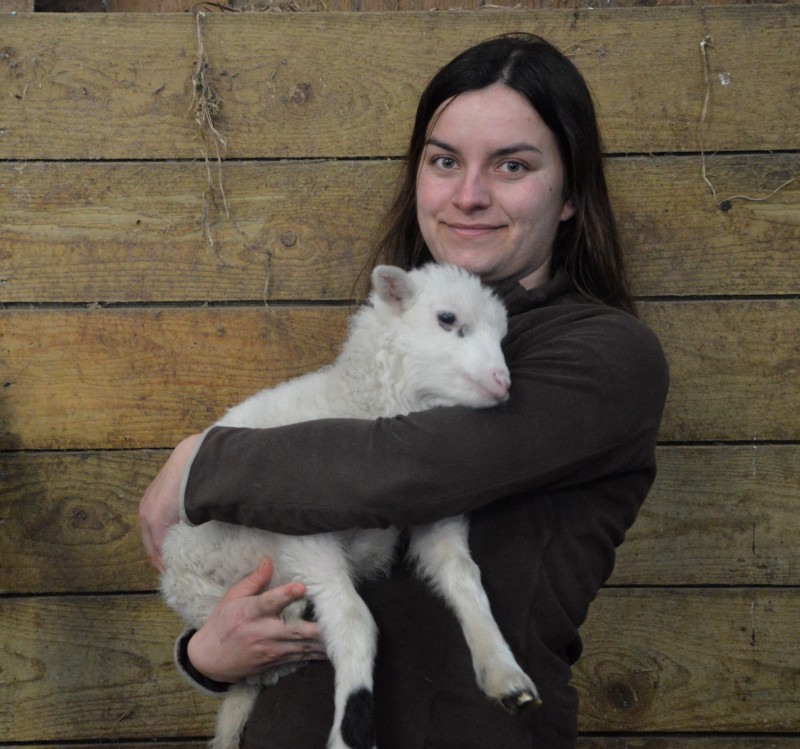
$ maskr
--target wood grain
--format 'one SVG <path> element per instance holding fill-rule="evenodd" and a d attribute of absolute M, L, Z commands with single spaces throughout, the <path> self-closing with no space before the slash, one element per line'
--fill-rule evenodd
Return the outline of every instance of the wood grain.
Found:
<path fill-rule="evenodd" d="M 656 482 L 624 544 L 619 550 L 616 570 L 610 582 L 614 585 L 800 585 L 800 549 L 797 544 L 800 528 L 796 507 L 800 477 L 800 449 L 795 445 L 754 445 L 748 446 L 661 447 L 657 452 L 658 474 Z"/>
<path fill-rule="evenodd" d="M 226 162 L 222 171 L 228 213 L 207 194 L 207 171 L 202 163 L 114 162 L 0 163 L 0 301 L 17 303 L 309 300 L 351 299 L 355 280 L 378 231 L 378 220 L 391 199 L 399 167 L 395 162 L 327 161 L 312 162 Z M 718 208 L 702 178 L 698 157 L 609 158 L 609 183 L 628 257 L 635 293 L 646 296 L 800 294 L 800 178 L 764 202 L 737 200 L 725 213 Z M 720 196 L 743 194 L 762 197 L 800 172 L 800 154 L 717 155 L 706 164 Z"/>
<path fill-rule="evenodd" d="M 103 451 L 98 453 L 34 452 L 0 453 L 0 546 L 3 550 L 0 568 L 0 594 L 90 593 L 150 591 L 158 588 L 158 574 L 146 559 L 141 541 L 137 511 L 143 493 L 168 456 L 168 451 Z"/>
<path fill-rule="evenodd" d="M 294 12 L 384 12 L 441 11 L 451 10 L 462 11 L 474 11 L 527 8 L 534 9 L 593 9 L 598 7 L 590 0 L 498 0 L 489 5 L 479 0 L 284 0 L 271 6 L 263 0 L 234 0 L 226 5 L 243 11 L 252 10 L 262 10 L 266 7 L 282 8 Z M 106 0 L 107 12 L 186 12 L 192 9 L 192 0 Z M 692 0 L 605 0 L 603 8 L 614 8 L 668 6 L 678 6 L 693 5 Z M 707 0 L 706 5 L 759 4 L 773 0 Z M 203 8 L 208 12 L 220 11 L 219 7 L 208 5 Z M 792 3 L 798 0 L 785 0 Z"/>
<path fill-rule="evenodd" d="M 182 626 L 152 593 L 159 580 L 142 552 L 136 511 L 140 496 L 178 438 L 207 424 L 241 396 L 331 360 L 342 338 L 355 280 L 392 193 L 417 96 L 435 69 L 467 44 L 503 31 L 523 28 L 552 38 L 584 72 L 596 98 L 605 138 L 609 183 L 643 317 L 660 335 L 671 365 L 672 386 L 661 436 L 658 479 L 619 555 L 616 570 L 582 630 L 586 647 L 574 679 L 581 696 L 581 749 L 792 749 L 798 746 L 800 566 L 796 504 L 800 482 L 800 302 L 800 86 L 797 75 L 800 4 L 718 3 L 686 8 L 687 0 L 613 0 L 600 9 L 585 1 L 525 0 L 544 9 L 425 13 L 454 8 L 454 0 L 300 0 L 305 9 L 389 12 L 210 14 L 201 28 L 210 81 L 223 101 L 215 123 L 227 141 L 222 165 L 190 114 L 199 31 L 192 14 L 5 13 L 0 22 L 0 690 L 0 743 L 12 747 L 154 746 L 158 749 L 201 749 L 218 703 L 185 686 L 172 665 L 172 640 Z M 0 0 L 0 12 L 33 9 L 29 0 Z"/>
<path fill-rule="evenodd" d="M 683 735 L 679 738 L 656 736 L 641 737 L 634 735 L 618 737 L 607 737 L 585 736 L 579 737 L 576 749 L 797 749 L 797 739 L 792 737 L 778 737 L 774 736 L 767 738 L 730 736 L 726 737 L 694 735 Z M 169 741 L 148 740 L 146 746 L 150 749 L 204 749 L 208 742 L 199 740 Z M 94 749 L 97 744 L 49 743 L 47 744 L 6 744 L 7 749 Z M 115 749 L 141 749 L 142 743 L 113 742 Z"/>
<path fill-rule="evenodd" d="M 174 446 L 187 432 L 205 428 L 246 395 L 332 361 L 342 340 L 348 310 L 344 308 L 270 308 L 262 306 L 243 308 L 216 307 L 144 309 L 38 310 L 7 312 L 0 316 L 0 376 L 4 387 L 1 409 L 4 427 L 0 442 L 3 448 L 55 449 Z"/>
<path fill-rule="evenodd" d="M 171 446 L 187 433 L 204 428 L 245 395 L 333 360 L 345 330 L 347 307 L 256 307 L 141 308 L 0 311 L 0 381 L 4 385 L 0 411 L 4 425 L 0 446 L 5 449 L 97 449 Z M 643 318 L 660 336 L 670 364 L 672 383 L 661 435 L 667 441 L 705 440 L 797 440 L 799 426 L 794 416 L 800 409 L 797 332 L 800 327 L 800 304 L 795 300 L 653 303 L 642 305 Z"/>
<path fill-rule="evenodd" d="M 0 300 L 11 302 L 120 302 L 349 299 L 354 295 L 353 283 L 365 261 L 378 218 L 388 201 L 397 166 L 383 162 L 233 162 L 224 164 L 223 179 L 228 211 L 207 192 L 208 176 L 203 163 L 0 163 L 0 206 L 6 218 L 0 229 Z"/>
<path fill-rule="evenodd" d="M 698 125 L 707 87 L 700 42 L 707 35 L 714 39 L 707 56 L 711 98 L 701 134 L 706 152 L 796 149 L 800 108 L 793 50 L 797 48 L 800 8 L 790 5 L 634 8 L 453 13 L 372 14 L 208 14 L 202 39 L 210 67 L 206 76 L 224 102 L 215 124 L 226 140 L 228 158 L 401 156 L 418 94 L 434 71 L 467 45 L 508 30 L 538 32 L 565 49 L 583 71 L 597 99 L 607 148 L 613 152 L 642 153 L 698 150 Z M 4 104 L 0 159 L 194 158 L 215 152 L 190 115 L 198 43 L 194 19 L 187 14 L 125 14 L 48 16 L 28 13 L 7 19 L 0 96 Z M 352 59 L 370 61 L 369 75 L 352 76 Z M 348 55 L 341 54 L 341 39 L 347 39 Z"/>
<path fill-rule="evenodd" d="M 172 640 L 181 632 L 181 622 L 154 596 L 114 596 L 102 597 L 3 599 L 0 604 L 0 666 L 4 677 L 0 685 L 0 734 L 8 741 L 91 740 L 107 740 L 158 737 L 211 735 L 217 701 L 195 691 L 177 674 L 172 657 Z"/>
<path fill-rule="evenodd" d="M 663 447 L 658 450 L 659 472 L 656 483 L 624 545 L 620 548 L 612 585 L 684 586 L 689 585 L 800 585 L 800 548 L 797 543 L 800 526 L 796 510 L 797 489 L 800 484 L 800 447 L 793 445 L 756 445 L 750 446 Z M 155 590 L 158 576 L 145 557 L 140 538 L 137 510 L 140 497 L 169 454 L 164 449 L 90 452 L 16 452 L 0 454 L 0 543 L 4 553 L 0 572 L 0 594 L 106 593 Z"/>
<path fill-rule="evenodd" d="M 794 416 L 798 411 L 800 392 L 798 331 L 800 327 L 800 306 L 795 300 L 755 301 L 736 300 L 707 302 L 651 303 L 642 306 L 642 318 L 658 333 L 670 364 L 671 382 L 661 433 L 662 440 L 744 440 L 756 442 L 763 440 L 797 440 L 800 435 L 800 424 Z"/>
<path fill-rule="evenodd" d="M 796 732 L 800 726 L 796 705 L 800 660 L 792 622 L 800 615 L 800 600 L 795 589 L 706 589 L 684 590 L 661 589 L 605 590 L 595 603 L 584 629 L 586 649 L 576 669 L 574 683 L 582 695 L 581 730 L 589 731 L 784 732 Z"/>
<path fill-rule="evenodd" d="M 786 733 L 800 729 L 794 701 L 800 664 L 794 642 L 794 625 L 800 612 L 800 602 L 792 590 L 605 590 L 595 604 L 583 632 L 587 649 L 576 671 L 575 683 L 582 697 L 581 729 L 588 732 L 680 731 Z M 181 626 L 155 596 L 0 598 L 0 666 L 5 677 L 0 684 L 0 730 L 7 741 L 128 740 L 134 737 L 196 737 L 209 734 L 216 700 L 197 694 L 174 672 L 170 642 Z"/>

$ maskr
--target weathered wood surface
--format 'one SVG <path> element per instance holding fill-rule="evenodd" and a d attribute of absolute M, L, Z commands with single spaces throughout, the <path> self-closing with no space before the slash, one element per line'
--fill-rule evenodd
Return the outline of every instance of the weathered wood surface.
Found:
<path fill-rule="evenodd" d="M 207 3 L 202 6 L 205 11 L 213 12 L 225 9 L 250 10 L 262 10 L 267 9 L 298 12 L 393 12 L 458 10 L 467 11 L 479 11 L 502 8 L 515 9 L 525 8 L 536 9 L 594 9 L 599 6 L 592 0 L 496 0 L 489 4 L 483 0 L 233 0 L 226 4 Z M 107 12 L 187 12 L 195 5 L 195 0 L 106 0 Z M 613 8 L 668 6 L 684 6 L 693 4 L 693 0 L 604 0 L 602 8 Z M 730 5 L 743 3 L 756 4 L 775 1 L 771 0 L 705 0 L 704 5 Z M 798 2 L 798 0 L 784 0 L 788 2 Z"/>
<path fill-rule="evenodd" d="M 247 394 L 332 361 L 345 331 L 349 307 L 255 307 L 60 309 L 6 310 L 0 317 L 0 381 L 3 386 L 0 412 L 5 428 L 0 437 L 1 449 L 98 449 L 171 446 L 188 432 L 204 428 Z M 643 317 L 660 336 L 670 363 L 672 383 L 661 435 L 666 441 L 729 440 L 796 440 L 800 435 L 800 386 L 797 332 L 800 328 L 800 302 L 791 299 L 767 301 L 652 302 L 642 305 Z"/>
<path fill-rule="evenodd" d="M 3 553 L 0 568 L 0 594 L 101 593 L 125 591 L 152 591 L 158 588 L 158 574 L 147 560 L 142 547 L 137 512 L 139 499 L 167 457 L 168 451 L 137 450 L 133 451 L 103 451 L 98 453 L 38 452 L 0 453 L 0 518 L 0 547 Z"/>
<path fill-rule="evenodd" d="M 378 221 L 393 192 L 399 165 L 391 162 L 227 162 L 222 172 L 229 214 L 207 197 L 207 170 L 202 163 L 57 162 L 0 163 L 0 302 L 124 302 L 349 299 L 353 294 L 353 282 L 378 231 Z M 702 178 L 700 157 L 609 158 L 609 182 L 637 294 L 662 296 L 800 293 L 800 154 L 781 154 L 720 155 L 707 158 L 707 173 L 722 199 L 734 195 L 765 196 L 797 174 L 798 178 L 765 202 L 736 200 L 729 211 L 721 212 Z"/>
<path fill-rule="evenodd" d="M 638 737 L 634 735 L 619 737 L 595 737 L 583 736 L 578 739 L 577 749 L 797 749 L 798 739 L 791 737 L 748 738 L 726 737 L 705 737 L 699 736 L 674 738 L 659 736 Z M 170 741 L 149 740 L 146 744 L 147 749 L 205 749 L 208 743 L 202 740 Z M 96 749 L 97 744 L 63 743 L 27 744 L 13 744 L 3 745 L 8 749 Z M 142 744 L 114 741 L 114 749 L 142 749 Z"/>
<path fill-rule="evenodd" d="M 658 475 L 654 486 L 625 542 L 619 550 L 616 570 L 611 580 L 613 585 L 800 585 L 800 518 L 797 513 L 798 491 L 800 487 L 800 445 L 761 445 L 755 443 L 749 446 L 679 446 L 658 448 Z"/>
<path fill-rule="evenodd" d="M 9 13 L 34 12 L 34 0 L 0 0 L 0 14 L 5 13 Z"/>
<path fill-rule="evenodd" d="M 0 735 L 9 741 L 87 739 L 114 739 L 181 736 L 195 737 L 211 734 L 213 712 L 219 702 L 200 694 L 187 685 L 174 669 L 171 640 L 183 629 L 179 621 L 155 596 L 124 596 L 6 599 L 0 601 L 0 666 L 3 676 L 0 686 Z"/>
<path fill-rule="evenodd" d="M 4 385 L 0 410 L 6 427 L 0 439 L 3 448 L 52 449 L 136 447 L 162 447 L 174 444 L 187 429 L 204 428 L 245 395 L 331 361 L 343 337 L 348 310 L 337 308 L 268 308 L 262 305 L 254 308 L 187 308 L 88 310 L 40 310 L 7 312 L 0 317 L 0 379 Z"/>
<path fill-rule="evenodd" d="M 796 645 L 796 622 L 800 612 L 800 600 L 795 589 L 676 590 L 614 589 L 602 591 L 584 628 L 587 646 L 576 670 L 574 683 L 582 695 L 581 730 L 589 731 L 797 732 L 800 727 L 797 705 L 800 653 Z"/>
<path fill-rule="evenodd" d="M 539 32 L 564 48 L 585 74 L 597 98 L 607 146 L 611 152 L 698 151 L 698 124 L 707 88 L 706 61 L 710 88 L 709 108 L 701 130 L 706 151 L 790 149 L 797 145 L 800 110 L 795 51 L 800 41 L 800 6 L 792 4 L 693 8 L 642 8 L 576 11 L 552 10 L 473 13 L 407 14 L 399 25 L 396 14 L 210 14 L 203 26 L 204 49 L 210 64 L 207 77 L 224 102 L 215 123 L 227 141 L 227 157 L 326 157 L 402 155 L 417 94 L 437 67 L 470 43 L 513 29 Z M 197 158 L 205 146 L 190 110 L 198 43 L 194 19 L 186 14 L 77 14 L 54 18 L 40 13 L 7 17 L 0 77 L 0 100 L 4 101 L 0 158 L 29 159 Z M 353 76 L 352 59 L 370 61 L 369 75 Z M 704 61 L 699 42 L 709 35 L 714 39 Z M 342 39 L 346 39 L 349 55 L 341 55 Z"/>
<path fill-rule="evenodd" d="M 795 646 L 795 625 L 800 612 L 800 600 L 793 590 L 634 590 L 605 590 L 599 598 L 584 629 L 588 646 L 574 678 L 584 703 L 580 727 L 586 732 L 606 731 L 795 732 L 800 730 L 795 702 L 800 670 L 800 652 Z M 210 732 L 212 714 L 217 702 L 194 691 L 173 670 L 170 640 L 181 626 L 155 596 L 100 596 L 0 599 L 0 665 L 4 677 L 0 685 L 0 733 L 9 741 L 56 741 L 74 738 L 108 740 L 156 737 L 202 736 Z"/>
<path fill-rule="evenodd" d="M 621 549 L 611 585 L 782 585 L 800 586 L 800 519 L 797 512 L 797 488 L 800 484 L 800 446 L 758 445 L 748 446 L 661 447 L 658 452 L 659 475 L 637 521 Z M 23 594 L 142 592 L 157 589 L 157 575 L 146 559 L 140 540 L 137 510 L 139 499 L 167 456 L 166 450 L 138 450 L 132 451 L 7 453 L 0 455 L 0 493 L 2 500 L 0 595 Z"/>
<path fill-rule="evenodd" d="M 191 15 L 9 15 L 0 20 L 0 742 L 12 746 L 88 747 L 120 741 L 159 749 L 200 749 L 217 703 L 194 692 L 174 672 L 171 639 L 181 627 L 151 592 L 158 584 L 140 546 L 136 503 L 168 452 L 165 449 L 244 395 L 333 358 L 342 335 L 354 281 L 391 193 L 415 100 L 434 68 L 470 42 L 508 29 L 527 28 L 553 38 L 584 70 L 597 99 L 607 143 L 610 182 L 642 315 L 663 340 L 672 370 L 672 388 L 659 450 L 659 477 L 584 630 L 587 652 L 575 673 L 582 696 L 580 749 L 789 749 L 798 746 L 800 182 L 788 184 L 765 201 L 735 200 L 721 211 L 702 178 L 701 154 L 719 200 L 740 194 L 759 199 L 800 174 L 799 10 L 796 3 L 754 7 L 633 8 L 640 0 L 611 0 L 612 10 L 545 0 L 569 9 L 462 14 L 212 14 L 202 28 L 210 79 L 223 98 L 217 125 L 228 140 L 221 176 L 230 215 L 225 214 L 214 155 L 189 114 L 198 29 Z M 453 8 L 452 0 L 361 0 L 360 10 Z M 698 45 L 708 35 L 709 112 L 698 130 L 705 92 L 704 58 Z M 365 61 L 367 73 L 353 75 L 352 59 Z"/>
<path fill-rule="evenodd" d="M 696 735 L 692 736 L 682 735 L 678 737 L 656 736 L 642 737 L 628 734 L 620 737 L 579 737 L 577 745 L 578 749 L 798 749 L 798 739 L 794 737 L 780 737 L 776 736 L 764 737 L 708 736 Z"/>
<path fill-rule="evenodd" d="M 800 410 L 800 305 L 795 299 L 755 302 L 740 300 L 725 302 L 648 303 L 642 306 L 642 317 L 657 333 L 669 359 L 671 384 L 660 435 L 664 441 L 743 440 L 753 441 L 792 440 L 800 439 L 800 423 L 796 417 Z"/>

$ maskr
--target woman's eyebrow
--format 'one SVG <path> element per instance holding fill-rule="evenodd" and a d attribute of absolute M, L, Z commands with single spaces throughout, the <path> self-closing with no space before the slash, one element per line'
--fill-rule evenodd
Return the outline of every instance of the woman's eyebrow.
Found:
<path fill-rule="evenodd" d="M 495 157 L 499 157 L 511 155 L 515 153 L 526 152 L 530 152 L 541 153 L 541 149 L 529 143 L 521 142 L 504 147 L 493 151 L 491 155 Z"/>
<path fill-rule="evenodd" d="M 528 152 L 541 153 L 541 149 L 527 142 L 519 142 L 495 150 L 490 153 L 490 157 L 497 158 L 523 152 Z M 433 146 L 452 153 L 459 153 L 459 150 L 454 146 L 443 141 L 433 138 L 429 138 L 426 143 L 426 146 Z"/>
<path fill-rule="evenodd" d="M 457 153 L 458 149 L 443 141 L 433 138 L 428 138 L 425 145 L 428 146 L 434 146 L 443 150 L 455 153 Z"/>

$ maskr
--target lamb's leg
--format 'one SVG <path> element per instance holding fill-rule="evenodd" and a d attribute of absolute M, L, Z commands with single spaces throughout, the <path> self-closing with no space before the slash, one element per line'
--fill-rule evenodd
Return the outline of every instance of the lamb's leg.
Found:
<path fill-rule="evenodd" d="M 472 656 L 473 665 L 479 686 L 488 696 L 501 702 L 506 709 L 513 713 L 528 707 L 537 707 L 541 704 L 535 684 L 519 666 L 492 616 L 489 603 L 480 579 L 480 572 L 470 555 L 468 545 L 468 521 L 462 517 L 455 517 L 427 526 L 412 529 L 409 551 L 423 576 L 445 600 L 457 616 Z"/>
<path fill-rule="evenodd" d="M 226 694 L 217 714 L 215 735 L 209 744 L 210 749 L 238 749 L 242 733 L 260 689 L 258 685 L 242 683 L 231 687 Z"/>
<path fill-rule="evenodd" d="M 304 559 L 312 559 L 312 564 L 306 567 L 307 596 L 313 603 L 316 620 L 320 627 L 335 674 L 335 714 L 327 749 L 375 749 L 375 739 L 373 705 L 373 668 L 377 645 L 377 627 L 366 605 L 356 591 L 352 581 L 348 561 L 339 544 L 330 537 L 320 536 L 302 538 Z"/>

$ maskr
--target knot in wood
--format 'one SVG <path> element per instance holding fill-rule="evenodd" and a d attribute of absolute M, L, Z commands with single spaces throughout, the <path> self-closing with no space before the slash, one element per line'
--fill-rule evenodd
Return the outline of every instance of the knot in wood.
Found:
<path fill-rule="evenodd" d="M 311 101 L 312 95 L 312 87 L 311 83 L 305 82 L 295 84 L 289 93 L 289 101 L 300 106 L 306 105 Z"/>

